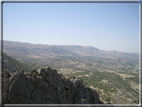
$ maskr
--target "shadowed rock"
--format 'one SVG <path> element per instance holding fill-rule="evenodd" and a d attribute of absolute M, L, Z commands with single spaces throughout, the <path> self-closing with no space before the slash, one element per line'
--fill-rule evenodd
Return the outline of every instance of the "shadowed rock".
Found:
<path fill-rule="evenodd" d="M 11 74 L 11 76 L 3 76 L 3 96 L 4 98 L 3 103 L 9 104 L 104 104 L 100 101 L 99 96 L 95 90 L 84 84 L 82 80 L 78 79 L 77 80 L 74 76 L 67 78 L 63 75 L 58 74 L 56 70 L 53 70 L 49 67 L 46 68 L 42 68 L 37 71 L 34 68 L 31 72 L 27 73 L 23 73 L 25 72 L 21 69 L 21 70 Z"/>

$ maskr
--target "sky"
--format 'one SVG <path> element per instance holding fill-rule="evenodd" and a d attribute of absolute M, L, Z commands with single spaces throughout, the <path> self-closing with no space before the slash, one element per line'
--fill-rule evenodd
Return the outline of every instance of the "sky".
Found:
<path fill-rule="evenodd" d="M 139 3 L 3 3 L 3 40 L 13 41 L 26 42 L 36 44 L 60 45 L 72 45 L 91 46 L 95 47 L 101 50 L 111 51 L 130 52 L 139 52 Z"/>

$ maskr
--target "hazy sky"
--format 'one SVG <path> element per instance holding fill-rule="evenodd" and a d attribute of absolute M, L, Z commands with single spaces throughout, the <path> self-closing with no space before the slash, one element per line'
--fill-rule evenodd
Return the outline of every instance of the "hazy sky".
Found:
<path fill-rule="evenodd" d="M 139 52 L 139 4 L 137 3 L 3 3 L 3 40 L 26 42 L 37 44 L 61 45 L 73 45 L 92 46 L 102 50 L 107 50 L 111 51 L 113 50 L 127 52 Z"/>

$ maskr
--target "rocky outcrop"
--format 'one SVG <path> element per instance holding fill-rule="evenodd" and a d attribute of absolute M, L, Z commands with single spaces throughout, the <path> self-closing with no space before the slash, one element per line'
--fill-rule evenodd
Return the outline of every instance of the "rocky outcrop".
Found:
<path fill-rule="evenodd" d="M 77 78 L 73 76 L 69 77 L 65 77 L 64 75 L 60 74 L 57 73 L 57 71 L 53 69 L 53 70 L 49 67 L 45 68 L 42 68 L 37 71 L 35 69 L 28 73 L 23 73 L 25 72 L 21 69 L 22 70 L 17 70 L 17 72 L 11 73 L 9 77 L 9 73 L 8 76 L 4 77 L 3 78 L 3 96 L 2 96 L 4 105 L 5 104 L 51 104 L 101 104 L 103 103 L 99 100 L 99 96 L 95 90 L 84 84 L 82 80 L 78 79 L 75 79 Z"/>

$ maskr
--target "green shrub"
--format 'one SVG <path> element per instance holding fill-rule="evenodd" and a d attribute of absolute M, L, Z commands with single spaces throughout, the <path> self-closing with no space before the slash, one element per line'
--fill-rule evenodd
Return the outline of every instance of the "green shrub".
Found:
<path fill-rule="evenodd" d="M 108 103 L 110 101 L 110 97 L 107 97 L 106 100 Z"/>

